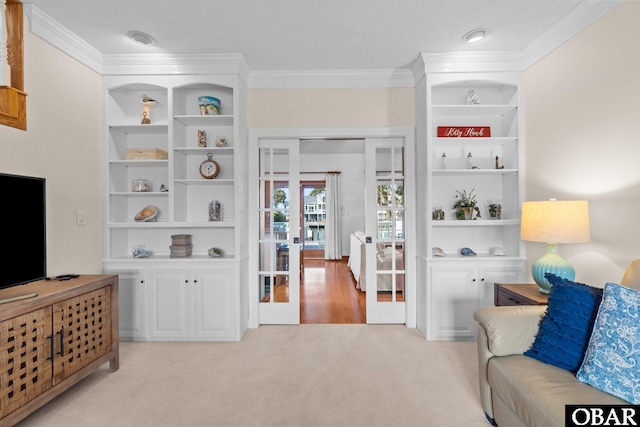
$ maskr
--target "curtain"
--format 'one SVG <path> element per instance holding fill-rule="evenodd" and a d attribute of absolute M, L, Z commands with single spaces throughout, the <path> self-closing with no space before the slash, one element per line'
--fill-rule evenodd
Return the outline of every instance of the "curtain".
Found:
<path fill-rule="evenodd" d="M 326 206 L 325 211 L 326 215 L 325 224 L 325 260 L 338 260 L 342 258 L 341 218 L 340 211 L 340 195 L 339 182 L 340 172 L 329 172 L 326 177 Z"/>

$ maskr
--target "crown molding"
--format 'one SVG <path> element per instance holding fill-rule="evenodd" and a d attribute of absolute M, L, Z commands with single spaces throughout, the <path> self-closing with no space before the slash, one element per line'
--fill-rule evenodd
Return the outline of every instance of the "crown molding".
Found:
<path fill-rule="evenodd" d="M 492 72 L 523 71 L 524 63 L 522 52 L 516 51 L 476 51 L 472 52 L 424 52 L 419 55 L 413 63 L 411 69 L 415 82 L 417 82 L 427 73 L 477 72 Z"/>
<path fill-rule="evenodd" d="M 82 39 L 35 6 L 29 4 L 23 6 L 30 25 L 30 31 L 47 42 L 98 73 L 102 75 L 165 74 L 205 74 L 218 73 L 240 75 L 246 84 L 249 78 L 250 70 L 242 54 L 148 54 L 102 54 Z"/>
<path fill-rule="evenodd" d="M 414 87 L 414 78 L 410 69 L 393 69 L 389 70 L 328 70 L 324 71 L 310 70 L 252 71 L 249 80 L 249 89 L 261 88 L 265 89 L 270 88 L 370 88 L 377 87 L 381 88 Z"/>
<path fill-rule="evenodd" d="M 592 2 L 588 1 L 579 3 L 569 14 L 561 19 L 524 49 L 525 64 L 525 69 L 527 69 L 593 23 L 601 17 L 616 7 L 624 1 L 622 0 L 609 0 L 605 1 Z"/>
<path fill-rule="evenodd" d="M 236 53 L 214 54 L 167 54 L 146 53 L 142 54 L 104 54 L 102 62 L 102 75 L 131 75 L 186 74 L 194 75 L 213 74 L 227 74 L 240 75 L 246 84 L 249 78 L 250 70 L 242 54 Z"/>
<path fill-rule="evenodd" d="M 98 73 L 102 73 L 102 54 L 82 39 L 45 13 L 38 8 L 30 4 L 23 4 L 24 12 L 29 23 L 31 32 Z"/>

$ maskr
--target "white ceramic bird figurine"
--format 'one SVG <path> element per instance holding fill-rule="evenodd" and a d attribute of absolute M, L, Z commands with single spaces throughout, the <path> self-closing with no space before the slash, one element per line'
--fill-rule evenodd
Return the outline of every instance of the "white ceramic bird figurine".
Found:
<path fill-rule="evenodd" d="M 141 124 L 150 124 L 150 106 L 158 104 L 158 101 L 146 95 L 142 95 L 141 99 L 141 103 L 144 105 L 142 119 Z"/>
<path fill-rule="evenodd" d="M 146 95 L 142 95 L 141 101 L 143 104 L 150 103 L 154 104 L 158 104 L 158 101 L 157 101 Z"/>

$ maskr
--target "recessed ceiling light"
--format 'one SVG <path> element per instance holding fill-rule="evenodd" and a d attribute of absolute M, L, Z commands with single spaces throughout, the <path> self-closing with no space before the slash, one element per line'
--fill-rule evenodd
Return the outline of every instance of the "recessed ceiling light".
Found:
<path fill-rule="evenodd" d="M 129 31 L 127 34 L 130 39 L 136 43 L 145 46 L 155 46 L 156 42 L 154 38 L 147 34 L 139 31 Z"/>
<path fill-rule="evenodd" d="M 483 29 L 475 29 L 471 31 L 470 31 L 464 35 L 462 39 L 463 43 L 474 43 L 478 42 L 482 40 L 486 37 L 487 33 L 487 30 Z"/>

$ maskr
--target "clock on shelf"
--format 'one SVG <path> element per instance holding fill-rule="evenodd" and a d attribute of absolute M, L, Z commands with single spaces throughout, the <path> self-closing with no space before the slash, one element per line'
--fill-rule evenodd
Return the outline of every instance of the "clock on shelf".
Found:
<path fill-rule="evenodd" d="M 213 155 L 209 152 L 206 160 L 200 164 L 199 171 L 202 176 L 206 179 L 211 179 L 215 178 L 219 175 L 220 171 L 220 165 L 216 161 L 212 159 Z"/>

